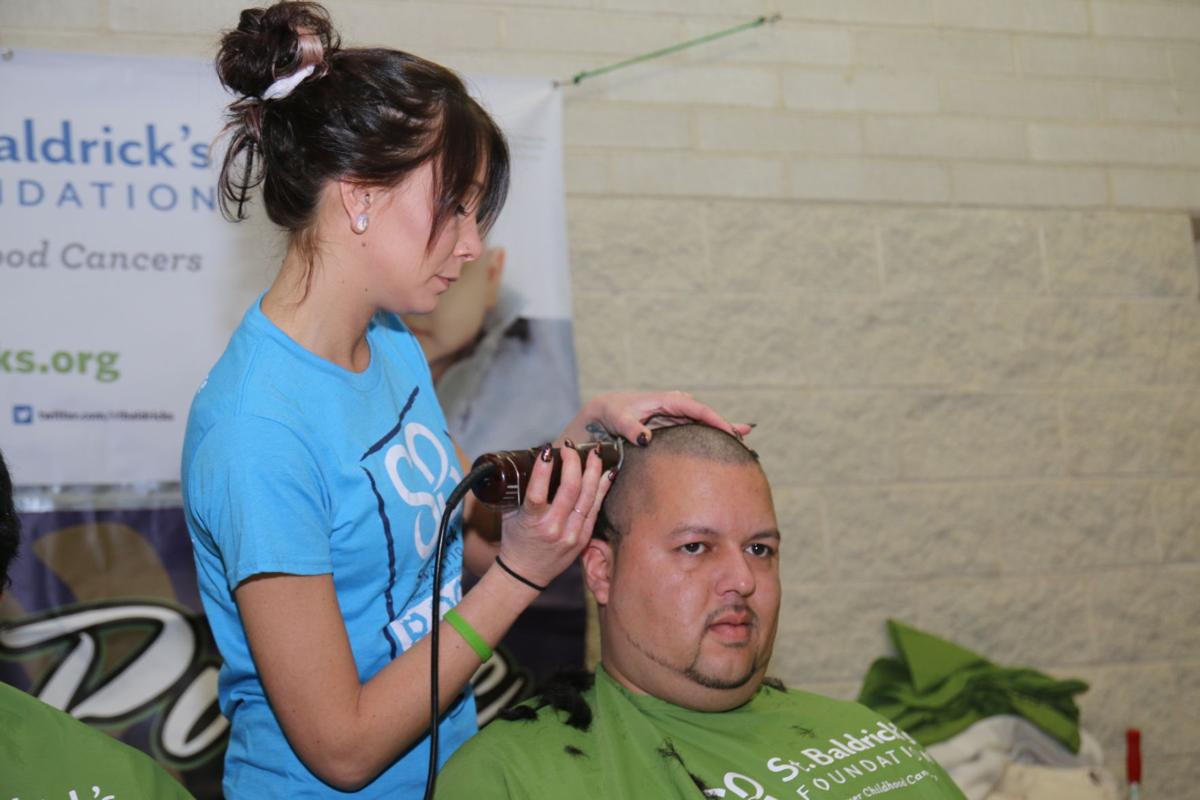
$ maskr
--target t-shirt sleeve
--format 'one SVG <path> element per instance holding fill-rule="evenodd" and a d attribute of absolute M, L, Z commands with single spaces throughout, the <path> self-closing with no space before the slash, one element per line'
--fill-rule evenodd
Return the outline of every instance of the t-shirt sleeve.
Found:
<path fill-rule="evenodd" d="M 313 575 L 332 572 L 330 534 L 332 527 L 328 491 L 319 466 L 309 447 L 292 431 L 276 421 L 254 416 L 239 416 L 222 421 L 208 433 L 195 454 L 187 480 L 185 502 L 191 517 L 220 553 L 230 590 L 255 574 L 272 572 Z"/>

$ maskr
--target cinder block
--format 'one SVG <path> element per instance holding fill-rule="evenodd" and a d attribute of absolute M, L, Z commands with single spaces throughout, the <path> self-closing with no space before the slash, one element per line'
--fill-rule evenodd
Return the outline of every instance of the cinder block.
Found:
<path fill-rule="evenodd" d="M 790 162 L 790 195 L 797 198 L 815 199 L 925 203 L 946 202 L 950 196 L 950 181 L 945 167 L 940 164 L 912 161 L 873 159 L 825 159 L 797 159 Z"/>
<path fill-rule="evenodd" d="M 608 157 L 600 153 L 586 152 L 570 149 L 565 152 L 564 163 L 564 177 L 565 191 L 570 195 L 598 195 L 607 194 L 609 190 L 608 169 Z"/>
<path fill-rule="evenodd" d="M 1042 219 L 1047 265 L 1051 288 L 1058 293 L 1077 295 L 1126 295 L 1194 297 L 1198 291 L 1196 255 L 1193 246 L 1190 221 L 1185 215 L 1089 212 L 1045 215 Z"/>
<path fill-rule="evenodd" d="M 1192 124 L 1200 122 L 1200 92 L 1192 90 L 1190 84 L 1180 88 L 1156 87 L 1152 86 L 1132 87 L 1124 86 L 1108 87 L 1104 88 L 1104 103 L 1107 116 L 1114 121 L 1183 123 Z"/>
<path fill-rule="evenodd" d="M 999 3 L 988 0 L 934 0 L 935 19 L 938 25 L 950 27 L 1086 34 L 1090 32 L 1087 4 L 1081 0 L 1007 0 Z"/>
<path fill-rule="evenodd" d="M 1200 751 L 1194 750 L 1185 754 L 1166 756 L 1156 760 L 1154 771 L 1147 770 L 1144 776 L 1145 790 L 1159 797 L 1187 797 L 1200 782 Z"/>
<path fill-rule="evenodd" d="M 1038 394 L 934 393 L 899 397 L 900 410 L 897 437 L 901 474 L 904 479 L 950 479 L 1004 477 L 1046 477 L 1062 474 L 1063 453 L 1060 442 L 1058 419 L 1052 395 Z"/>
<path fill-rule="evenodd" d="M 707 291 L 719 292 L 755 290 L 766 293 L 797 290 L 844 294 L 874 294 L 880 290 L 878 259 L 872 212 L 856 207 L 833 207 L 767 202 L 714 202 L 708 207 L 706 233 L 709 244 L 709 262 L 693 264 Z"/>
<path fill-rule="evenodd" d="M 824 491 L 834 575 L 854 579 L 907 579 L 917 581 L 928 578 L 996 575 L 1002 565 L 994 499 L 988 487 L 943 485 L 929 486 L 898 486 L 851 488 L 829 488 Z"/>
<path fill-rule="evenodd" d="M 793 109 L 836 111 L 929 112 L 938 110 L 940 101 L 936 82 L 932 77 L 923 75 L 897 75 L 882 73 L 837 72 L 839 73 L 789 70 L 784 72 L 783 95 L 785 106 Z"/>
<path fill-rule="evenodd" d="M 1193 738 L 1187 734 L 1195 729 L 1195 724 L 1187 722 L 1181 697 L 1196 696 L 1183 694 L 1177 670 L 1169 664 L 1114 664 L 1087 668 L 1073 675 L 1087 681 L 1089 690 L 1078 698 L 1082 727 L 1098 739 L 1110 761 L 1118 761 L 1123 775 L 1126 728 L 1136 727 L 1142 730 L 1144 743 L 1154 742 L 1155 764 L 1163 756 L 1177 752 L 1188 752 Z M 1104 620 L 1097 620 L 1099 629 L 1104 630 Z M 1156 769 L 1146 769 L 1146 778 Z"/>
<path fill-rule="evenodd" d="M 915 618 L 922 587 L 910 579 L 897 580 L 816 582 L 790 587 L 784 595 L 773 663 L 775 669 L 787 680 L 803 677 L 805 681 L 835 681 L 860 682 L 872 662 L 881 657 L 894 654 L 883 624 L 888 617 L 911 621 Z"/>
<path fill-rule="evenodd" d="M 218 0 L 212 3 L 175 5 L 171 4 L 148 4 L 139 0 L 109 0 L 108 5 L 108 27 L 116 33 L 139 32 L 166 34 L 194 34 L 199 31 L 210 32 L 214 46 L 218 39 L 220 31 L 237 25 L 240 10 L 246 5 L 236 0 Z M 53 7 L 49 4 L 22 4 L 33 6 L 45 6 L 48 13 Z M 343 24 L 339 17 L 334 17 L 335 26 Z"/>
<path fill-rule="evenodd" d="M 1098 646 L 1088 624 L 1087 578 L 1063 575 L 1026 578 L 1007 578 L 991 580 L 949 580 L 929 581 L 924 584 L 918 627 L 959 644 L 1002 666 L 1016 667 L 1031 666 L 1036 668 L 1049 663 L 1068 665 L 1092 663 Z M 1020 552 L 1010 552 L 1010 559 L 1022 559 Z"/>
<path fill-rule="evenodd" d="M 947 299 L 871 299 L 830 298 L 813 301 L 806 317 L 822 326 L 819 333 L 810 334 L 805 364 L 824 385 L 891 387 L 921 387 L 955 385 L 963 381 L 979 357 L 978 350 L 986 346 L 991 333 L 978 322 L 975 303 L 969 300 Z"/>
<path fill-rule="evenodd" d="M 683 28 L 679 19 L 672 15 L 655 15 L 564 9 L 539 8 L 535 9 L 509 9 L 505 15 L 503 43 L 505 47 L 518 50 L 552 50 L 562 52 L 617 54 L 631 56 L 677 43 L 683 39 Z M 468 13 L 475 13 L 469 9 L 463 9 Z"/>
<path fill-rule="evenodd" d="M 599 0 L 593 4 L 588 0 L 574 0 L 583 4 L 592 4 L 604 8 L 643 13 L 650 12 L 669 12 L 684 15 L 742 15 L 753 16 L 762 13 L 762 4 L 757 0 Z M 545 0 L 538 0 L 539 4 L 546 5 Z"/>
<path fill-rule="evenodd" d="M 1018 60 L 1025 75 L 1086 78 L 1093 77 L 1126 80 L 1165 81 L 1171 79 L 1167 54 L 1159 44 L 1060 37 L 1021 37 L 1017 44 Z"/>
<path fill-rule="evenodd" d="M 789 297 L 752 292 L 715 297 L 699 295 L 682 302 L 677 294 L 640 293 L 624 296 L 629 307 L 629 339 L 632 377 L 638 387 L 681 386 L 702 389 L 752 385 L 763 387 L 802 383 L 807 334 L 817 326 L 801 319 L 798 323 L 783 324 L 798 319 L 797 302 Z"/>
<path fill-rule="evenodd" d="M 1200 132 L 1148 127 L 1104 127 L 1088 125 L 1031 124 L 1029 128 L 1030 152 L 1034 160 L 1070 163 L 1175 165 L 1200 166 Z"/>
<path fill-rule="evenodd" d="M 1025 127 L 1019 122 L 936 116 L 892 117 L 872 115 L 863 120 L 867 152 L 881 155 L 976 159 L 1021 160 L 1027 159 Z"/>
<path fill-rule="evenodd" d="M 732 386 L 703 392 L 703 398 L 732 419 L 758 423 L 755 431 L 746 441 L 759 452 L 765 469 L 774 485 L 807 486 L 890 482 L 898 477 L 892 443 L 896 412 L 893 398 L 883 393 L 850 390 L 802 391 L 794 388 L 771 389 Z M 793 383 L 802 383 L 804 376 L 798 369 L 793 377 Z"/>
<path fill-rule="evenodd" d="M 1160 544 L 1165 563 L 1200 562 L 1200 480 L 1158 482 L 1153 488 L 1153 501 L 1156 520 L 1158 524 Z"/>
<path fill-rule="evenodd" d="M 1103 36 L 1124 37 L 1142 37 L 1160 39 L 1195 39 L 1200 33 L 1200 9 L 1189 3 L 1153 2 L 1092 2 L 1092 15 L 1096 33 Z"/>
<path fill-rule="evenodd" d="M 779 79 L 774 69 L 754 66 L 720 66 L 668 65 L 643 65 L 607 78 L 607 96 L 614 100 L 666 104 L 729 105 L 767 108 L 777 106 L 779 97 Z"/>
<path fill-rule="evenodd" d="M 62 0 L 52 3 L 32 3 L 9 0 L 0 4 L 0 28 L 5 31 L 5 45 L 10 47 L 9 34 L 20 28 L 68 30 L 79 30 L 100 29 L 105 27 L 105 3 L 100 0 Z M 236 15 L 231 18 L 236 23 Z"/>
<path fill-rule="evenodd" d="M 862 152 L 862 138 L 859 120 L 849 115 L 825 116 L 793 112 L 709 109 L 700 109 L 695 112 L 697 145 L 702 150 L 720 150 L 734 152 L 771 152 L 825 154 L 856 154 Z"/>
<path fill-rule="evenodd" d="M 983 386 L 1038 386 L 1135 388 L 1155 383 L 1162 370 L 1169 345 L 1169 320 L 1162 312 L 1161 303 L 1106 300 L 1049 300 L 998 303 L 984 318 L 995 330 L 973 377 Z"/>
<path fill-rule="evenodd" d="M 944 82 L 944 105 L 947 112 L 1028 119 L 1071 119 L 1092 120 L 1100 118 L 1100 98 L 1092 83 L 1025 79 L 1020 80 L 980 79 L 951 79 Z"/>
<path fill-rule="evenodd" d="M 1200 565 L 1111 571 L 1090 578 L 1090 593 L 1094 624 L 1103 631 L 1101 655 L 1104 661 L 1148 662 L 1167 659 L 1190 660 L 1200 659 L 1200 592 L 1195 591 L 1200 582 Z"/>
<path fill-rule="evenodd" d="M 990 533 L 1000 550 L 1001 570 L 1010 575 L 1035 575 L 1092 574 L 1101 569 L 1159 562 L 1163 553 L 1156 540 L 1149 484 L 1144 481 L 1106 482 L 1016 483 L 996 486 L 993 494 L 995 512 Z"/>
<path fill-rule="evenodd" d="M 651 152 L 630 150 L 611 156 L 610 169 L 611 190 L 617 194 L 731 197 L 778 197 L 784 194 L 782 161 L 765 158 L 703 155 L 686 152 Z"/>
<path fill-rule="evenodd" d="M 1200 471 L 1200 400 L 1194 392 L 1171 390 L 1148 390 L 1144 391 L 1074 392 L 1062 395 L 1064 438 L 1068 470 L 1074 475 L 1123 474 L 1193 475 Z"/>
<path fill-rule="evenodd" d="M 1019 164 L 958 163 L 951 166 L 954 198 L 957 202 L 986 205 L 1022 205 L 1052 207 L 1082 207 L 1108 205 L 1108 188 L 1104 172 L 1097 168 L 1028 166 Z"/>
<path fill-rule="evenodd" d="M 1200 43 L 1174 43 L 1169 50 L 1170 69 L 1176 85 L 1182 87 L 1195 86 L 1200 80 Z"/>
<path fill-rule="evenodd" d="M 1163 369 L 1158 377 L 1158 383 L 1196 385 L 1200 380 L 1200 305 L 1190 300 L 1172 305 L 1168 313 L 1171 329 L 1168 355 Z"/>
<path fill-rule="evenodd" d="M 1112 184 L 1113 204 L 1119 207 L 1188 210 L 1200 207 L 1200 170 L 1162 169 L 1157 170 L 1124 168 L 1114 168 L 1109 171 Z"/>
<path fill-rule="evenodd" d="M 887 290 L 911 294 L 944 294 L 974 296 L 992 296 L 1002 294 L 1034 294 L 1043 288 L 1037 226 L 1029 215 L 1005 211 L 961 210 L 897 210 L 880 215 L 885 284 Z"/>
<path fill-rule="evenodd" d="M 928 26 L 933 23 L 932 8 L 928 0 L 778 0 L 778 8 L 787 19 L 831 20 L 841 22 L 894 25 Z"/>
<path fill-rule="evenodd" d="M 579 376 L 582 382 L 607 386 L 626 386 L 630 384 L 629 357 L 626 340 L 624 336 L 626 309 L 620 297 L 609 293 L 581 292 L 576 289 L 573 294 L 573 313 L 575 346 Z"/>
<path fill-rule="evenodd" d="M 704 239 L 704 205 L 691 201 L 623 198 L 573 198 L 568 205 L 568 229 L 571 248 L 572 282 L 576 292 L 592 294 L 604 292 L 615 295 L 645 291 L 692 292 L 703 286 L 704 266 L 707 262 Z"/>
<path fill-rule="evenodd" d="M 702 46 L 688 51 L 688 58 L 699 63 L 752 63 L 773 64 L 848 65 L 854 63 L 854 50 L 850 32 L 842 28 L 816 27 L 784 19 L 770 25 L 727 38 L 706 43 Z M 689 13 L 685 18 L 685 34 L 690 40 L 745 22 L 747 18 L 705 18 Z"/>
<path fill-rule="evenodd" d="M 773 485 L 772 492 L 781 538 L 780 548 L 781 564 L 781 581 L 785 598 L 791 588 L 822 579 L 829 574 L 823 509 L 820 495 L 813 489 L 784 487 Z"/>
<path fill-rule="evenodd" d="M 858 63 L 868 66 L 900 70 L 914 70 L 953 73 L 1013 73 L 1015 66 L 1011 37 L 996 34 L 894 30 L 863 30 L 854 34 Z"/>
<path fill-rule="evenodd" d="M 638 106 L 582 101 L 565 103 L 565 137 L 567 146 L 622 148 L 629 147 L 687 149 L 690 145 L 690 123 L 686 111 L 673 108 Z"/>

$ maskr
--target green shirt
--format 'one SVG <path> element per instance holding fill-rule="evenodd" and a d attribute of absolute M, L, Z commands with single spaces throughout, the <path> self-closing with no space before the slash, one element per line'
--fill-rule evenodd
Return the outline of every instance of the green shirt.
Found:
<path fill-rule="evenodd" d="M 192 796 L 149 756 L 7 684 L 0 683 L 0 796 L 5 800 L 129 800 L 192 800 Z"/>
<path fill-rule="evenodd" d="M 705 797 L 822 800 L 964 800 L 964 796 L 919 744 L 894 724 L 861 705 L 797 691 L 782 691 L 765 686 L 746 704 L 728 712 L 699 712 L 625 690 L 600 668 L 594 686 L 583 694 L 594 715 L 587 732 L 565 724 L 566 713 L 545 706 L 534 721 L 494 721 L 454 755 L 438 778 L 437 800 L 488 800 L 492 798 L 540 798 L 650 800 Z"/>

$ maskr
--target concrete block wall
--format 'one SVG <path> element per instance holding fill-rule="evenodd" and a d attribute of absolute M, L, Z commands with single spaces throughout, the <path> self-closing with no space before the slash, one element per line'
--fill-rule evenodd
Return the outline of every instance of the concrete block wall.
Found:
<path fill-rule="evenodd" d="M 1190 216 L 1200 204 L 1200 4 L 1182 0 L 329 0 L 347 42 L 408 48 L 465 71 L 562 77 L 769 13 L 784 15 L 775 25 L 565 89 L 570 234 L 581 378 L 588 392 L 629 387 L 681 387 L 758 426 L 754 441 L 774 482 L 785 543 L 786 601 L 774 670 L 792 684 L 852 697 L 870 660 L 888 651 L 881 622 L 894 616 L 954 639 L 1004 664 L 1027 665 L 1092 682 L 1082 701 L 1085 726 L 1100 736 L 1119 776 L 1124 726 L 1143 727 L 1148 791 L 1163 798 L 1200 797 L 1200 289 Z M 0 46 L 211 57 L 218 29 L 232 25 L 243 0 L 195 3 L 136 0 L 0 1 Z"/>

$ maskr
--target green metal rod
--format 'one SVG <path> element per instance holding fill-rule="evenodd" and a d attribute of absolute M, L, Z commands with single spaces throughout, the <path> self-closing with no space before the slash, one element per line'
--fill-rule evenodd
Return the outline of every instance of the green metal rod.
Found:
<path fill-rule="evenodd" d="M 613 64 L 591 70 L 581 71 L 567 81 L 558 81 L 555 85 L 571 84 L 576 85 L 587 79 L 606 74 L 625 67 L 666 56 L 682 50 L 767 24 L 773 24 L 781 19 L 780 13 L 767 16 L 761 16 L 749 22 L 738 25 L 728 29 L 703 36 L 669 47 L 647 53 Z"/>

